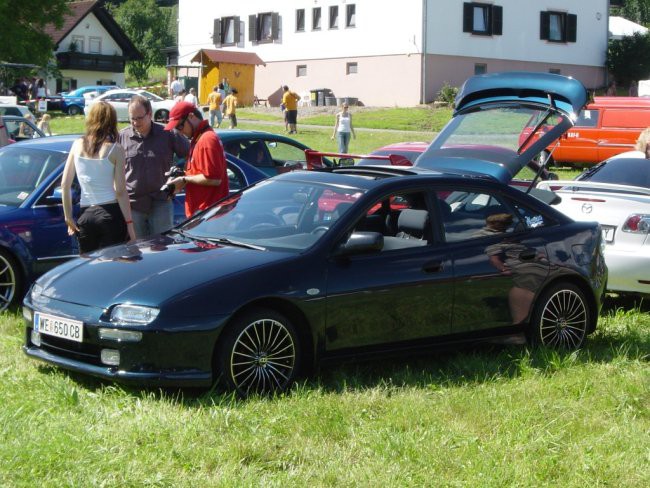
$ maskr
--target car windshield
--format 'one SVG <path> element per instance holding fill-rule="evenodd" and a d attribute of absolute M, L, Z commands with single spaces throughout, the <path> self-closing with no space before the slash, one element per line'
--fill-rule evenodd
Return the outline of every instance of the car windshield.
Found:
<path fill-rule="evenodd" d="M 62 153 L 27 148 L 16 145 L 0 149 L 0 204 L 8 206 L 20 206 L 29 196 L 59 165 L 65 161 L 66 154 Z"/>
<path fill-rule="evenodd" d="M 644 158 L 631 158 L 625 159 L 621 158 L 602 163 L 586 171 L 577 178 L 579 180 L 632 186 L 650 188 L 650 172 L 649 165 L 650 161 Z"/>
<path fill-rule="evenodd" d="M 563 119 L 557 114 L 549 114 L 544 107 L 524 106 L 520 104 L 486 104 L 470 112 L 456 116 L 452 120 L 432 143 L 431 148 L 442 150 L 440 154 L 448 155 L 454 157 L 469 157 L 501 163 L 514 159 L 533 143 L 542 132 L 546 132 L 560 123 Z"/>
<path fill-rule="evenodd" d="M 301 251 L 315 244 L 342 215 L 357 201 L 364 191 L 357 188 L 343 187 L 312 182 L 277 180 L 266 180 L 225 200 L 181 226 L 176 230 L 191 238 L 213 242 L 216 244 L 223 243 L 274 250 Z"/>

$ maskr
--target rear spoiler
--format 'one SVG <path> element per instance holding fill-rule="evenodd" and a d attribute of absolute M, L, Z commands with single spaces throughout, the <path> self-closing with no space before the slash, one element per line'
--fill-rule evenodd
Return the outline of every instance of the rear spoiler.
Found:
<path fill-rule="evenodd" d="M 549 190 L 556 192 L 574 192 L 578 189 L 591 189 L 595 191 L 602 190 L 624 194 L 628 196 L 632 194 L 650 195 L 650 188 L 608 183 L 570 180 L 556 180 L 554 181 L 542 181 L 537 184 L 537 188 Z"/>
<path fill-rule="evenodd" d="M 307 169 L 311 170 L 325 168 L 328 166 L 323 162 L 323 157 L 334 158 L 339 158 L 333 160 L 335 167 L 346 166 L 354 166 L 354 160 L 368 159 L 384 161 L 388 161 L 391 166 L 412 166 L 412 163 L 405 157 L 397 154 L 381 155 L 358 155 L 342 153 L 321 152 L 309 149 L 305 149 L 305 151 Z"/>

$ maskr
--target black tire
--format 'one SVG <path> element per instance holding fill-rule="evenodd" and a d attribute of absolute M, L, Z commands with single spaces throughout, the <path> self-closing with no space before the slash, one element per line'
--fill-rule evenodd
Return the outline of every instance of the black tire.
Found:
<path fill-rule="evenodd" d="M 22 299 L 23 281 L 22 273 L 16 260 L 6 251 L 0 249 L 0 312 L 5 310 L 14 305 Z"/>
<path fill-rule="evenodd" d="M 574 285 L 569 283 L 559 283 L 544 291 L 537 300 L 529 329 L 529 337 L 532 343 L 549 347 L 572 350 L 580 348 L 584 342 L 591 322 L 591 313 L 584 292 Z"/>
<path fill-rule="evenodd" d="M 75 105 L 72 105 L 68 107 L 68 115 L 73 116 L 75 116 L 81 114 L 82 110 L 81 108 Z"/>
<path fill-rule="evenodd" d="M 244 397 L 254 394 L 271 394 L 286 391 L 294 381 L 298 373 L 301 351 L 298 336 L 294 327 L 286 317 L 274 310 L 259 308 L 255 308 L 236 318 L 228 325 L 221 338 L 215 359 L 216 373 L 220 376 L 225 387 Z"/>
<path fill-rule="evenodd" d="M 168 122 L 169 116 L 169 111 L 165 110 L 160 110 L 155 113 L 154 120 L 158 122 L 164 122 L 164 123 Z"/>

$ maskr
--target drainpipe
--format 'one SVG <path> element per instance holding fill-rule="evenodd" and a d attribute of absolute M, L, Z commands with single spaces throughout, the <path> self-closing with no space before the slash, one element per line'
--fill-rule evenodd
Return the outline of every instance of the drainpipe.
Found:
<path fill-rule="evenodd" d="M 428 0 L 423 0 L 422 5 L 422 37 L 421 41 L 422 45 L 421 53 L 421 82 L 422 86 L 421 91 L 421 99 L 420 103 L 425 105 L 426 101 L 426 84 L 427 80 L 426 73 L 427 64 L 426 66 L 427 46 L 427 25 L 428 21 L 427 16 L 427 10 Z"/>

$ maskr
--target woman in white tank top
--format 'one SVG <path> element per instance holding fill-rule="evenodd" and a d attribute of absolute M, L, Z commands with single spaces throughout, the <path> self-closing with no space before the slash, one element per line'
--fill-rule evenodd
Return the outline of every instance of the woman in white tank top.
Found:
<path fill-rule="evenodd" d="M 331 139 L 333 140 L 336 135 L 337 139 L 339 153 L 348 153 L 349 142 L 351 137 L 356 137 L 352 123 L 352 116 L 348 109 L 349 107 L 347 103 L 342 103 L 342 111 L 336 114 L 336 121 Z"/>
<path fill-rule="evenodd" d="M 62 182 L 64 214 L 69 234 L 77 236 L 81 254 L 103 247 L 136 239 L 125 180 L 125 154 L 123 149 L 117 142 L 117 119 L 115 109 L 108 103 L 101 101 L 92 105 L 87 117 L 85 135 L 74 142 L 64 169 Z M 81 188 L 81 216 L 75 221 L 72 210 L 71 186 L 76 174 Z"/>

